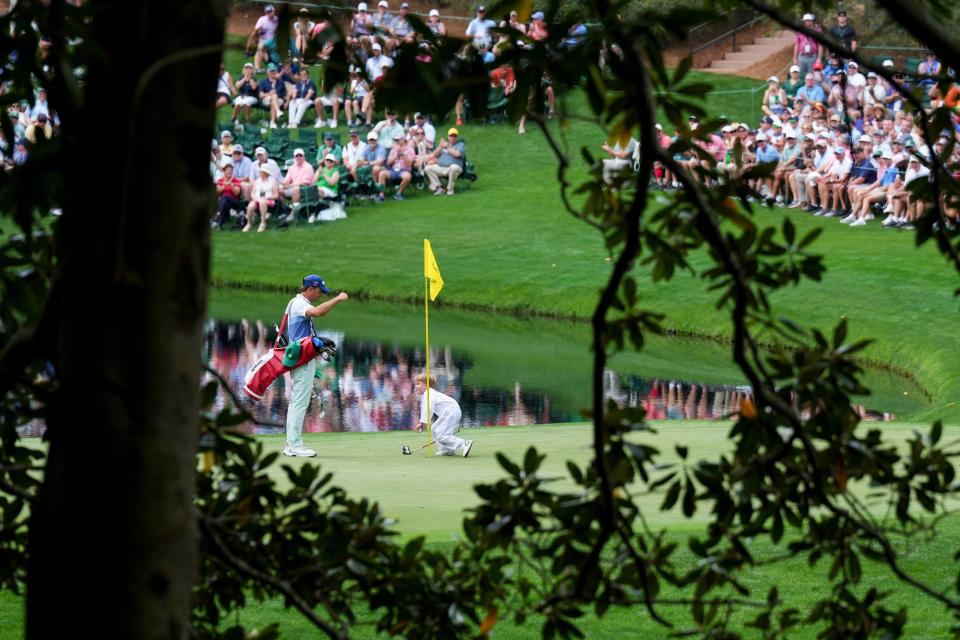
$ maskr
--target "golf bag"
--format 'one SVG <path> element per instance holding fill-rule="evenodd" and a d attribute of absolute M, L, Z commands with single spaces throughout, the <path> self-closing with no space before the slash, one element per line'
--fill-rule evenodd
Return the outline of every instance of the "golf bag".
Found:
<path fill-rule="evenodd" d="M 274 347 L 266 353 L 260 356 L 245 376 L 242 391 L 254 401 L 260 401 L 271 384 L 279 377 L 285 373 L 302 366 L 314 358 L 319 357 L 329 360 L 336 356 L 336 346 L 333 341 L 314 334 L 284 346 L 280 346 L 283 339 L 283 332 L 286 327 L 288 315 L 285 313 L 278 332 Z"/>

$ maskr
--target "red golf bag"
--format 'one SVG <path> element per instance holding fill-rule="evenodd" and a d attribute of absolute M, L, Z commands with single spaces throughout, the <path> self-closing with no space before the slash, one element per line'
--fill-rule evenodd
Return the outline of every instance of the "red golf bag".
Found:
<path fill-rule="evenodd" d="M 336 355 L 335 344 L 329 339 L 314 335 L 306 336 L 288 347 L 279 346 L 287 323 L 287 314 L 285 313 L 273 348 L 258 358 L 245 376 L 242 391 L 253 400 L 260 401 L 268 388 L 278 377 L 305 364 L 314 358 L 319 356 L 328 360 Z M 290 354 L 294 354 L 296 359 L 292 360 Z"/>

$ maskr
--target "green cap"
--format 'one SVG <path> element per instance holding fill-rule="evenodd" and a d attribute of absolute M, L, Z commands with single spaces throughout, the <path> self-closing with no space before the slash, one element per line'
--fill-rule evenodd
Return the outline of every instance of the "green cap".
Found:
<path fill-rule="evenodd" d="M 267 70 L 270 71 L 276 71 L 277 69 L 276 65 L 273 63 L 269 63 L 267 66 Z"/>
<path fill-rule="evenodd" d="M 293 342 L 286 347 L 282 360 L 282 365 L 289 368 L 296 366 L 300 358 L 301 352 L 301 346 L 299 342 Z"/>

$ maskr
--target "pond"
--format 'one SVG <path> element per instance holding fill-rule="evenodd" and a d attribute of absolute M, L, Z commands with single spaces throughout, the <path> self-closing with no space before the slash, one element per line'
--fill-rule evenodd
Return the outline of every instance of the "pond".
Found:
<path fill-rule="evenodd" d="M 590 337 L 586 323 L 521 318 L 442 307 L 431 307 L 431 372 L 438 378 L 438 388 L 460 402 L 465 427 L 584 422 L 581 412 L 592 404 L 589 390 L 592 359 L 587 347 Z M 305 432 L 402 430 L 414 427 L 418 419 L 418 406 L 412 379 L 425 366 L 423 306 L 356 301 L 352 299 L 314 321 L 319 333 L 337 342 L 338 357 L 323 365 L 304 425 Z M 643 406 L 650 418 L 718 420 L 738 411 L 742 400 L 751 394 L 741 374 L 730 362 L 730 346 L 709 341 L 650 336 L 643 352 L 620 354 L 612 360 L 603 378 L 604 396 L 623 406 Z M 240 391 L 246 370 L 274 343 L 276 324 L 289 297 L 285 294 L 213 289 L 203 351 L 204 360 L 227 380 L 257 421 L 246 428 L 252 433 L 281 434 L 291 387 L 287 376 L 276 380 L 261 403 L 250 402 Z M 921 393 L 911 382 L 888 372 L 868 369 L 866 383 L 874 391 L 858 408 L 865 420 L 889 420 L 925 409 Z M 35 422 L 18 430 L 24 436 L 41 435 L 44 426 Z M 229 398 L 222 390 L 215 404 L 219 409 Z"/>
<path fill-rule="evenodd" d="M 460 402 L 465 427 L 583 422 L 581 411 L 590 405 L 589 383 L 592 360 L 588 350 L 589 332 L 584 323 L 518 318 L 439 307 L 431 308 L 431 373 L 437 376 L 438 388 Z M 412 380 L 425 364 L 422 306 L 350 301 L 314 321 L 319 333 L 337 342 L 338 357 L 322 365 L 304 427 L 305 432 L 399 430 L 416 426 L 418 407 Z M 653 337 L 643 352 L 618 355 L 604 374 L 604 396 L 623 406 L 643 406 L 653 419 L 722 419 L 737 411 L 750 392 L 741 375 L 729 362 L 729 346 L 701 340 Z M 287 296 L 236 291 L 218 292 L 212 296 L 205 352 L 207 360 L 238 391 L 249 366 L 272 345 Z M 870 384 L 896 388 L 870 400 L 870 410 L 861 410 L 866 419 L 890 420 L 899 412 L 919 409 L 923 405 L 902 395 L 901 389 L 912 389 L 908 382 L 882 372 L 870 372 Z M 259 424 L 251 429 L 257 433 L 282 433 L 291 386 L 288 377 L 273 384 L 262 402 L 248 405 Z"/>

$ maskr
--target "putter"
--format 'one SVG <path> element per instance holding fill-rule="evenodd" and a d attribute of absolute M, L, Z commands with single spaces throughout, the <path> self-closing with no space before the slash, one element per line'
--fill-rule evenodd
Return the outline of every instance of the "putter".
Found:
<path fill-rule="evenodd" d="M 430 442 L 417 448 L 418 449 L 411 450 L 409 446 L 405 445 L 402 445 L 402 451 L 403 455 L 411 455 L 435 443 L 435 441 L 430 441 Z"/>

